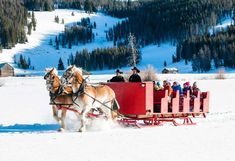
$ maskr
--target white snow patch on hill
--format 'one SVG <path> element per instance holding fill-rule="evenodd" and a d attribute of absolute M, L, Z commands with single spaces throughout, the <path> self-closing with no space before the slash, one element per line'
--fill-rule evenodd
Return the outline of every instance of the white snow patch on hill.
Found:
<path fill-rule="evenodd" d="M 223 29 L 226 30 L 228 26 L 232 25 L 234 23 L 232 17 L 228 16 L 228 17 L 223 18 L 220 23 L 209 29 L 209 33 L 211 34 L 215 33 L 219 31 L 222 31 Z"/>

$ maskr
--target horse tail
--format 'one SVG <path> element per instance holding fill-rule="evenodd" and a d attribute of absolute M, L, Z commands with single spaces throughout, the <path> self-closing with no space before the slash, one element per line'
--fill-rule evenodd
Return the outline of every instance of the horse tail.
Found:
<path fill-rule="evenodd" d="M 119 116 L 119 112 L 118 111 L 120 107 L 118 102 L 116 98 L 114 98 L 112 102 L 111 112 L 112 114 L 112 118 L 114 119 L 118 117 Z"/>
<path fill-rule="evenodd" d="M 119 110 L 120 108 L 119 104 L 116 98 L 114 98 L 113 103 L 112 109 L 115 110 Z"/>

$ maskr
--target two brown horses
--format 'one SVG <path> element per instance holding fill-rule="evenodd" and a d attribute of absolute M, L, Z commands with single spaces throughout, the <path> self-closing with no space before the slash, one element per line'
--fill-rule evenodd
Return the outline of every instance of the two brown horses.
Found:
<path fill-rule="evenodd" d="M 72 106 L 81 112 L 76 114 L 80 119 L 81 123 L 78 131 L 82 132 L 86 130 L 87 115 L 91 109 L 98 109 L 103 112 L 108 120 L 112 120 L 112 112 L 114 103 L 118 104 L 116 100 L 114 91 L 109 87 L 105 85 L 101 85 L 93 86 L 86 83 L 83 77 L 81 69 L 74 66 L 70 66 L 65 72 L 62 76 L 61 81 L 56 73 L 54 68 L 47 72 L 44 78 L 47 82 L 47 88 L 51 93 L 58 94 L 60 92 L 65 93 L 63 97 L 67 96 L 68 98 L 64 100 L 73 104 Z M 64 108 L 62 111 L 61 123 L 62 121 L 61 128 L 65 128 L 64 122 L 64 118 L 66 114 L 66 110 Z M 54 106 L 53 107 L 54 116 L 58 121 L 57 112 Z M 56 101 L 61 101 L 59 100 L 53 100 Z M 64 117 L 63 115 L 64 112 Z"/>

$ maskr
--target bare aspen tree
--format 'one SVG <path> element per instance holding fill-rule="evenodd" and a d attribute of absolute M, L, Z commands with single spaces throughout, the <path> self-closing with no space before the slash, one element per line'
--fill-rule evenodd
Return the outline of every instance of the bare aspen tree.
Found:
<path fill-rule="evenodd" d="M 130 48 L 131 52 L 131 56 L 129 62 L 130 60 L 130 65 L 136 66 L 137 58 L 137 49 L 135 43 L 135 38 L 133 34 L 132 36 L 131 32 L 128 37 L 128 47 Z"/>

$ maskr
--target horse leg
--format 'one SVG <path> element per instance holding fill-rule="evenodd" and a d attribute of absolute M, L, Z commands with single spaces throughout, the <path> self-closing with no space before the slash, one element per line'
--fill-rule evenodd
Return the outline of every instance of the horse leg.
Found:
<path fill-rule="evenodd" d="M 58 107 L 56 105 L 52 105 L 53 115 L 53 116 L 60 126 L 60 129 L 59 127 L 58 131 L 62 131 L 63 127 L 62 123 L 60 122 L 62 122 L 60 117 L 58 116 L 59 114 L 58 115 L 59 112 Z"/>
<path fill-rule="evenodd" d="M 80 116 L 80 119 L 81 123 L 80 127 L 78 131 L 80 132 L 84 132 L 86 129 L 86 120 L 87 122 L 86 118 L 87 120 L 86 116 L 87 114 L 90 110 L 91 109 L 87 107 L 90 107 L 87 105 L 85 106 L 83 107 L 85 107 Z"/>
<path fill-rule="evenodd" d="M 53 115 L 53 116 L 57 122 L 60 122 L 60 119 L 58 115 L 58 109 L 56 105 L 52 105 Z"/>
<path fill-rule="evenodd" d="M 59 131 L 64 131 L 65 127 L 66 129 L 65 124 L 65 119 L 67 111 L 66 109 L 62 109 L 61 117 L 60 122 L 61 120 L 61 129 L 60 127 Z"/>

